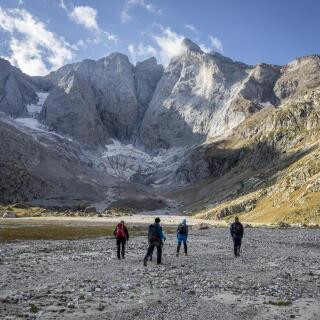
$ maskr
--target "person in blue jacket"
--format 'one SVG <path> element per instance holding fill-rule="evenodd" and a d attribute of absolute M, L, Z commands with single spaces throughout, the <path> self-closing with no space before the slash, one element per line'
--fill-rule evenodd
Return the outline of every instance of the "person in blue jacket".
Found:
<path fill-rule="evenodd" d="M 182 241 L 183 242 L 184 248 L 184 253 L 186 257 L 188 255 L 187 248 L 188 229 L 188 226 L 185 218 L 184 220 L 183 218 L 182 223 L 179 224 L 177 228 L 177 242 L 178 240 L 177 251 L 176 255 L 178 258 L 179 254 Z"/>
<path fill-rule="evenodd" d="M 146 255 L 143 260 L 144 266 L 147 266 L 147 262 L 149 257 L 151 257 L 155 247 L 157 248 L 157 264 L 161 264 L 162 256 L 162 249 L 163 243 L 166 239 L 163 232 L 162 228 L 160 224 L 161 219 L 157 217 L 155 220 L 155 223 L 151 224 L 148 229 L 148 236 L 149 246 Z"/>

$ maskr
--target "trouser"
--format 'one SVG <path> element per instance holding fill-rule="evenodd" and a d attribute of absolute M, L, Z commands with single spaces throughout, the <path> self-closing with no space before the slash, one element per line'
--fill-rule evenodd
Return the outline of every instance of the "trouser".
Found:
<path fill-rule="evenodd" d="M 117 256 L 119 260 L 121 257 L 122 256 L 123 259 L 125 256 L 125 249 L 126 239 L 124 238 L 118 238 L 116 239 L 117 249 Z M 121 252 L 121 256 L 120 255 Z"/>
<path fill-rule="evenodd" d="M 184 248 L 184 253 L 187 254 L 187 241 L 184 241 L 185 240 L 181 241 L 178 241 L 177 249 L 177 253 L 181 252 L 180 251 L 181 243 L 183 242 Z"/>
<path fill-rule="evenodd" d="M 241 241 L 242 239 L 238 237 L 234 237 L 233 239 L 234 245 L 234 255 L 236 256 L 240 256 Z"/>
<path fill-rule="evenodd" d="M 152 257 L 153 252 L 156 246 L 157 250 L 157 263 L 160 264 L 162 259 L 162 243 L 158 241 L 154 241 L 156 242 L 149 242 L 149 247 L 148 247 L 146 255 L 144 259 L 147 260 L 148 260 L 148 258 Z"/>

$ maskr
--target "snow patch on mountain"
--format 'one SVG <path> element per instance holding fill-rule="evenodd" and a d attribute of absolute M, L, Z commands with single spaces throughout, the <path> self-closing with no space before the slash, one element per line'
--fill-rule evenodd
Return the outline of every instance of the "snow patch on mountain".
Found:
<path fill-rule="evenodd" d="M 36 92 L 36 93 L 38 97 L 38 102 L 35 104 L 31 104 L 27 105 L 27 110 L 29 114 L 34 115 L 40 113 L 45 102 L 49 94 L 48 92 Z"/>

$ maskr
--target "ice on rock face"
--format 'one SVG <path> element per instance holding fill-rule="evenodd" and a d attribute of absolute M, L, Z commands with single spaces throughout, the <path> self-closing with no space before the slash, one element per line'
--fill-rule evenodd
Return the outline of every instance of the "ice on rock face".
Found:
<path fill-rule="evenodd" d="M 41 112 L 43 106 L 45 101 L 47 98 L 49 94 L 48 92 L 36 92 L 37 96 L 38 96 L 38 100 L 37 104 L 31 104 L 27 105 L 27 110 L 29 114 L 36 114 Z"/>
<path fill-rule="evenodd" d="M 175 170 L 179 166 L 180 162 L 175 160 L 181 159 L 185 152 L 185 148 L 172 148 L 169 150 L 160 150 L 157 156 L 152 156 L 139 149 L 131 144 L 123 144 L 117 140 L 113 139 L 113 143 L 106 146 L 106 150 L 102 155 L 102 160 L 105 162 L 106 170 L 109 174 L 128 180 L 134 175 L 138 173 L 141 175 L 146 175 L 161 171 L 168 172 Z"/>

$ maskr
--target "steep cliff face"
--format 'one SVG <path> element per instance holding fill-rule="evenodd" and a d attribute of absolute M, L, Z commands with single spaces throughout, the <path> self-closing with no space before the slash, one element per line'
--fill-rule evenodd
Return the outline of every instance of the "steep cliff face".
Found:
<path fill-rule="evenodd" d="M 284 101 L 290 98 L 296 98 L 304 94 L 309 90 L 320 86 L 320 56 L 316 55 L 312 55 L 314 56 L 309 56 L 298 58 L 294 60 L 290 63 L 282 67 L 280 72 L 280 76 L 275 85 L 274 91 L 278 98 Z"/>
<path fill-rule="evenodd" d="M 35 86 L 31 77 L 23 73 L 18 69 L 12 66 L 9 62 L 5 60 L 0 58 L 0 111 L 1 111 L 12 116 L 17 116 L 22 115 L 27 113 L 27 105 L 31 103 L 35 103 L 37 100 L 36 90 Z"/>
<path fill-rule="evenodd" d="M 43 122 L 58 132 L 68 134 L 83 142 L 104 144 L 109 136 L 127 142 L 133 140 L 145 111 L 152 96 L 155 86 L 162 74 L 163 68 L 152 58 L 137 64 L 136 68 L 130 63 L 127 56 L 119 53 L 115 53 L 98 61 L 86 60 L 76 64 L 66 66 L 48 76 L 47 80 L 51 81 L 54 87 L 53 91 L 46 102 L 41 118 Z M 71 124 L 70 119 L 72 119 L 72 127 L 68 127 L 68 123 Z"/>
<path fill-rule="evenodd" d="M 278 100 L 273 91 L 274 84 L 279 74 L 279 67 L 275 66 L 261 65 L 254 67 L 243 64 L 224 57 L 217 53 L 206 54 L 198 46 L 189 40 L 184 40 L 185 52 L 180 56 L 172 61 L 166 69 L 161 79 L 158 83 L 150 105 L 141 124 L 140 137 L 142 142 L 149 150 L 154 151 L 160 148 L 167 148 L 181 146 L 190 146 L 216 136 L 227 134 L 250 114 L 259 110 L 269 104 L 278 105 Z"/>
<path fill-rule="evenodd" d="M 96 98 L 92 88 L 88 81 L 80 76 L 79 74 L 73 71 L 69 71 L 59 82 L 57 86 L 52 89 L 44 104 L 40 117 L 50 130 L 70 136 L 80 141 L 88 144 L 99 145 L 105 143 L 108 137 L 108 133 L 103 124 L 96 108 Z"/>

